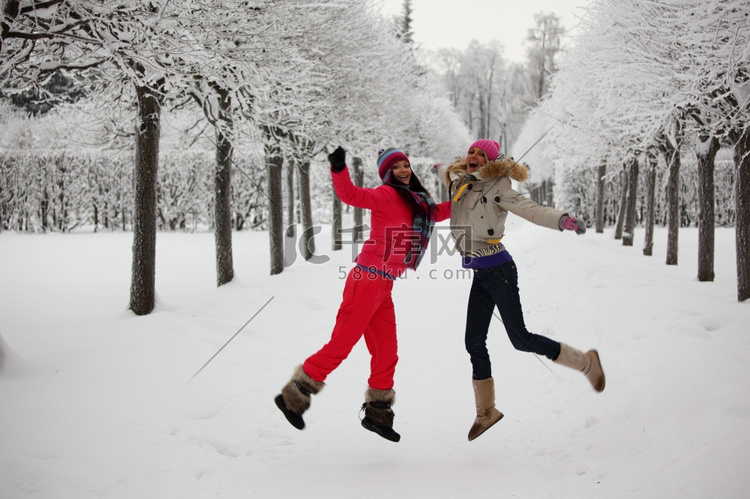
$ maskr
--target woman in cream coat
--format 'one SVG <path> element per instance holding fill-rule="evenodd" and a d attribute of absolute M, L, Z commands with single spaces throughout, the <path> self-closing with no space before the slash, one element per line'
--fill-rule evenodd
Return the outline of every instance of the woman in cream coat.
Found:
<path fill-rule="evenodd" d="M 585 353 L 541 335 L 529 332 L 526 328 L 519 296 L 517 271 L 514 261 L 502 242 L 508 211 L 535 224 L 557 230 L 573 230 L 580 234 L 585 233 L 585 223 L 562 211 L 539 205 L 512 189 L 511 180 L 523 181 L 528 178 L 527 168 L 509 158 L 499 157 L 499 143 L 483 139 L 472 143 L 465 158 L 458 159 L 451 164 L 439 166 L 437 173 L 448 189 L 452 196 L 451 231 L 462 257 L 464 268 L 473 269 L 474 275 L 468 303 L 465 337 L 466 350 L 470 355 L 477 416 L 468 435 L 469 440 L 475 439 L 504 416 L 495 407 L 494 383 L 489 355 L 486 345 L 488 331 L 495 305 L 499 312 L 511 343 L 518 350 L 543 355 L 560 364 L 583 372 L 597 392 L 602 392 L 605 386 L 605 379 L 597 351 L 592 349 Z"/>

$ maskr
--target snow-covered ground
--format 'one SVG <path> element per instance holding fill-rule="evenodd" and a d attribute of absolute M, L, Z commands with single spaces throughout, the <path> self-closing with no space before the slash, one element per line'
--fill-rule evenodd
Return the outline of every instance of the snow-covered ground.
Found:
<path fill-rule="evenodd" d="M 443 254 L 397 282 L 394 289 L 400 343 L 395 427 L 403 437 L 394 445 L 361 428 L 358 415 L 366 386 L 369 356 L 362 341 L 329 379 L 305 416 L 308 426 L 300 432 L 287 423 L 272 401 L 297 365 L 328 340 L 343 290 L 343 276 L 351 264 L 351 250 L 330 252 L 330 231 L 316 237 L 318 252 L 332 257 L 325 265 L 297 261 L 279 276 L 269 276 L 267 234 L 246 232 L 234 234 L 235 283 L 215 288 L 213 234 L 159 233 L 157 275 L 158 309 L 141 318 L 128 312 L 132 235 L 123 233 L 25 235 L 0 233 L 0 336 L 11 350 L 0 373 L 0 498 L 310 498 L 621 497 L 748 497 L 750 475 L 750 303 L 737 303 L 733 229 L 717 230 L 716 282 L 697 282 L 697 230 L 681 230 L 679 266 L 665 266 L 666 230 L 657 230 L 654 257 L 641 255 L 642 230 L 636 236 L 636 247 L 624 247 L 608 232 L 581 236 L 539 228 L 511 216 L 504 241 L 519 265 L 521 296 L 529 329 L 583 349 L 598 348 L 607 377 L 607 390 L 597 395 L 581 374 L 512 348 L 498 319 L 492 323 L 490 343 L 499 408 L 506 417 L 476 441 L 466 441 L 475 414 L 469 364 L 462 340 L 470 279 L 461 273 L 457 255 Z M 268 300 L 259 315 L 189 383 L 192 376 Z M 436 234 L 447 238 L 444 224 Z"/>

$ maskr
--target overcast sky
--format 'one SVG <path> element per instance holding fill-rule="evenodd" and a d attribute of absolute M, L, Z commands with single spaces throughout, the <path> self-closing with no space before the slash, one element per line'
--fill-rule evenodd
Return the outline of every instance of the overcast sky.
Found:
<path fill-rule="evenodd" d="M 473 38 L 484 44 L 492 40 L 499 40 L 504 46 L 506 59 L 516 62 L 523 62 L 526 49 L 524 42 L 528 29 L 534 27 L 534 14 L 541 11 L 548 13 L 554 12 L 560 17 L 563 27 L 570 31 L 576 26 L 583 12 L 582 6 L 588 4 L 586 0 L 412 0 L 412 10 L 414 41 L 430 50 L 447 47 L 466 49 Z M 385 15 L 403 14 L 403 0 L 382 0 Z"/>

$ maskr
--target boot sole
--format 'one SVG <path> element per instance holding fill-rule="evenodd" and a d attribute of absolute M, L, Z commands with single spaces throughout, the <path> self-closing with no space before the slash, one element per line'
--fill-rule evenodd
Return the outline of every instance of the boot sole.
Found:
<path fill-rule="evenodd" d="M 373 423 L 366 417 L 361 421 L 362 426 L 366 429 L 378 435 L 387 440 L 394 442 L 399 442 L 401 438 L 399 434 L 389 427 L 385 427 L 379 426 Z"/>
<path fill-rule="evenodd" d="M 601 392 L 605 390 L 606 381 L 602 366 L 601 365 L 600 358 L 597 350 L 591 350 L 595 357 L 601 373 L 601 379 L 599 384 L 593 386 L 596 392 Z"/>
<path fill-rule="evenodd" d="M 304 429 L 305 425 L 304 421 L 300 415 L 292 411 L 287 407 L 281 394 L 279 394 L 275 399 L 276 406 L 280 409 L 286 418 L 289 423 L 296 428 L 300 430 Z"/>
<path fill-rule="evenodd" d="M 503 413 L 500 413 L 500 417 L 496 420 L 484 428 L 477 434 L 474 436 L 469 436 L 467 440 L 472 441 L 474 440 L 480 436 L 502 419 L 503 419 L 504 415 Z"/>

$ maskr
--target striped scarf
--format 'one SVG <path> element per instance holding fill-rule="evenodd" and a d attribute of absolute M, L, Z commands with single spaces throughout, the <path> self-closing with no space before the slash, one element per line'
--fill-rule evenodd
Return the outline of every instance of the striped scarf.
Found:
<path fill-rule="evenodd" d="M 437 213 L 436 206 L 430 195 L 426 192 L 413 191 L 409 186 L 404 185 L 388 184 L 397 189 L 405 189 L 411 196 L 413 217 L 412 228 L 417 237 L 410 239 L 411 245 L 404 259 L 404 262 L 408 268 L 416 269 L 423 257 L 427 247 L 436 221 Z"/>

